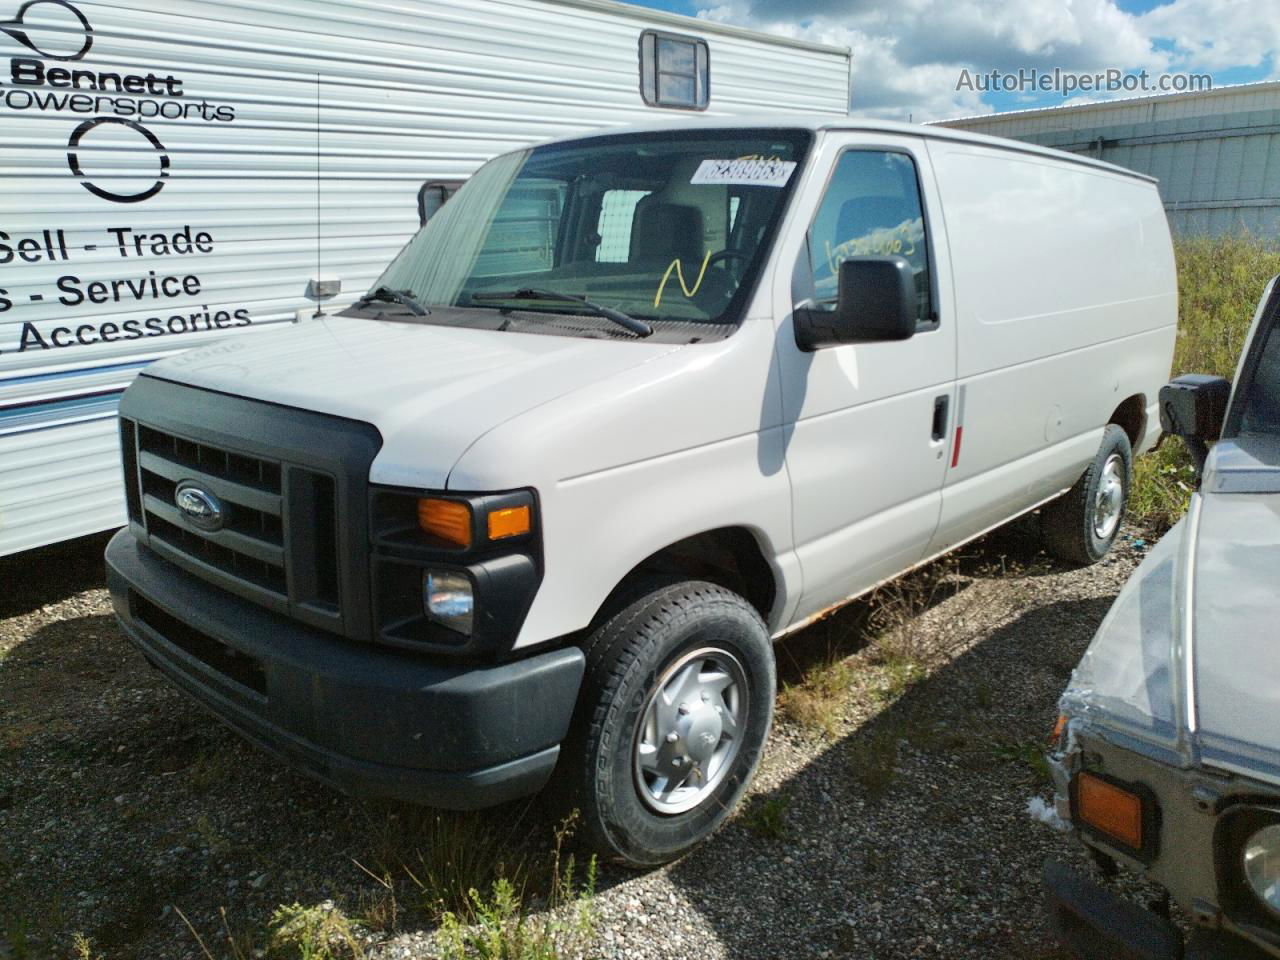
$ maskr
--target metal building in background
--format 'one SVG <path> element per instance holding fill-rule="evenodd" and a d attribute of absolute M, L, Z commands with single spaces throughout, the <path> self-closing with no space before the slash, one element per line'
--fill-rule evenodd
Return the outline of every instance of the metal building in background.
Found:
<path fill-rule="evenodd" d="M 1243 230 L 1262 236 L 1280 236 L 1280 81 L 1222 87 L 1211 91 L 1126 99 L 1074 106 L 1064 106 L 942 121 L 940 125 L 1039 144 L 1098 158 L 1157 177 L 1172 229 L 1182 233 L 1224 233 Z"/>

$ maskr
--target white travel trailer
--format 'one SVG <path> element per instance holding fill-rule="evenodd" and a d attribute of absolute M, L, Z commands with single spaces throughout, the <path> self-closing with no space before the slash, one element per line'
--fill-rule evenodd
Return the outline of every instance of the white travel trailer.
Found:
<path fill-rule="evenodd" d="M 0 0 L 0 143 L 0 432 L 0 555 L 124 523 L 115 414 L 120 392 L 148 362 L 186 348 L 291 322 L 338 281 L 350 296 L 363 291 L 433 208 L 486 159 L 522 144 L 664 114 L 718 116 L 784 109 L 843 116 L 849 95 L 849 53 L 602 0 L 150 0 L 123 5 L 92 0 Z"/>
<path fill-rule="evenodd" d="M 108 584 L 124 631 L 161 671 L 245 735 L 344 790 L 467 808 L 528 794 L 557 777 L 591 841 L 608 854 L 640 865 L 670 860 L 718 826 L 747 787 L 771 723 L 775 681 L 772 640 L 883 581 L 1038 506 L 1048 548 L 1075 563 L 1101 559 L 1117 536 L 1135 454 L 1155 443 L 1157 393 L 1168 377 L 1175 335 L 1176 288 L 1170 236 L 1154 180 L 1092 160 L 974 135 L 901 124 L 796 118 L 651 126 L 543 144 L 492 159 L 408 243 L 363 298 L 338 314 L 184 353 L 151 366 L 131 384 L 119 406 L 130 523 L 107 547 Z"/>

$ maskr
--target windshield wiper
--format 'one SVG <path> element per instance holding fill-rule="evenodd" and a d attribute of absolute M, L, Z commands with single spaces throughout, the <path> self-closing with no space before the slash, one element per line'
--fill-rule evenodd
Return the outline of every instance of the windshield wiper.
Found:
<path fill-rule="evenodd" d="M 511 291 L 483 291 L 470 294 L 472 301 L 501 300 L 531 300 L 573 302 L 582 305 L 595 314 L 611 321 L 641 337 L 649 337 L 654 331 L 650 324 L 610 307 L 598 304 L 583 297 L 571 294 L 535 288 L 522 288 Z"/>
<path fill-rule="evenodd" d="M 404 290 L 394 290 L 384 285 L 377 288 L 361 297 L 356 303 L 357 307 L 376 301 L 396 303 L 404 306 L 416 316 L 421 317 L 429 315 L 430 311 L 413 298 L 410 291 Z"/>

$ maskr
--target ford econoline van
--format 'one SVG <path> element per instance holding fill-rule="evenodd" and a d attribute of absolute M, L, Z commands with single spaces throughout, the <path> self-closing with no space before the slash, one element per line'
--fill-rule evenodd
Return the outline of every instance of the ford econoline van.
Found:
<path fill-rule="evenodd" d="M 123 397 L 120 422 L 130 523 L 107 548 L 111 592 L 123 629 L 162 672 L 245 737 L 347 792 L 463 808 L 498 803 L 554 784 L 601 851 L 635 865 L 676 858 L 723 821 L 748 786 L 770 730 L 776 685 L 771 640 L 1015 517 L 1039 508 L 1047 546 L 1073 563 L 1097 561 L 1117 537 L 1134 455 L 1155 442 L 1157 392 L 1169 374 L 1176 316 L 1174 261 L 1162 204 L 1151 179 L 1081 157 L 937 128 L 864 121 L 701 121 L 558 141 L 503 155 L 484 165 L 402 250 L 363 299 L 338 314 L 183 354 L 149 367 Z"/>

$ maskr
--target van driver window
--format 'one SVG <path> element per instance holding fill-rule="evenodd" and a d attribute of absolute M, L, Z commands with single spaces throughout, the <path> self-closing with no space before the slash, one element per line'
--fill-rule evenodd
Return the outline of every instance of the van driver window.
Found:
<path fill-rule="evenodd" d="M 828 300 L 836 298 L 839 264 L 850 257 L 900 255 L 910 263 L 917 288 L 917 322 L 928 322 L 932 315 L 928 252 L 924 234 L 922 208 L 915 166 L 910 157 L 901 153 L 852 149 L 840 157 L 810 231 L 809 246 L 817 299 Z"/>

